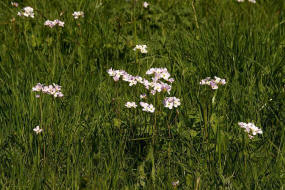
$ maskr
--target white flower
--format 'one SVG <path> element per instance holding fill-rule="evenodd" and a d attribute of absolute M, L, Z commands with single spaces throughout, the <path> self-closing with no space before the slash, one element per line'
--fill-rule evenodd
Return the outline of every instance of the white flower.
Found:
<path fill-rule="evenodd" d="M 175 181 L 172 182 L 173 187 L 175 187 L 179 185 L 179 180 Z"/>
<path fill-rule="evenodd" d="M 142 99 L 146 98 L 146 94 L 141 94 L 140 97 L 140 99 Z"/>
<path fill-rule="evenodd" d="M 139 76 L 136 76 L 135 78 L 137 82 L 141 83 L 142 85 L 143 83 L 143 78 Z"/>
<path fill-rule="evenodd" d="M 111 75 L 112 77 L 116 75 L 116 72 L 111 68 L 108 70 L 107 71 L 110 77 Z"/>
<path fill-rule="evenodd" d="M 44 130 L 39 127 L 39 126 L 35 126 L 37 127 L 32 130 L 37 134 L 41 133 L 41 132 Z"/>
<path fill-rule="evenodd" d="M 18 3 L 16 2 L 11 2 L 11 5 L 15 7 L 18 7 Z"/>
<path fill-rule="evenodd" d="M 212 86 L 210 87 L 214 90 L 218 89 L 218 85 L 224 85 L 226 84 L 226 80 L 225 79 L 221 79 L 221 78 L 215 76 L 214 79 L 212 79 L 209 77 L 206 78 L 201 80 L 200 83 L 200 85 L 207 85 Z"/>
<path fill-rule="evenodd" d="M 64 22 L 61 21 L 56 19 L 55 22 L 56 22 L 58 26 L 63 27 L 64 27 Z"/>
<path fill-rule="evenodd" d="M 155 110 L 154 106 L 151 104 L 146 103 L 144 102 L 140 102 L 140 104 L 143 108 L 142 111 L 153 113 Z"/>
<path fill-rule="evenodd" d="M 145 2 L 143 4 L 144 9 L 145 7 L 146 9 L 149 5 L 149 3 Z"/>
<path fill-rule="evenodd" d="M 158 83 L 154 83 L 154 89 L 152 89 L 158 92 L 161 92 L 162 88 L 162 85 Z"/>
<path fill-rule="evenodd" d="M 124 105 L 128 108 L 136 108 L 137 106 L 135 102 L 128 102 Z"/>
<path fill-rule="evenodd" d="M 46 20 L 44 24 L 44 25 L 49 27 L 52 28 L 56 25 L 55 24 L 53 21 L 47 20 Z"/>
<path fill-rule="evenodd" d="M 171 75 L 167 72 L 163 72 L 162 74 L 161 72 L 161 76 L 160 74 L 161 78 L 162 78 L 167 81 L 168 81 L 168 80 L 170 76 Z"/>
<path fill-rule="evenodd" d="M 164 106 L 167 108 L 172 109 L 174 107 L 176 108 L 181 105 L 180 101 L 181 100 L 175 97 L 166 97 L 163 102 Z"/>
<path fill-rule="evenodd" d="M 33 86 L 32 91 L 40 92 L 42 90 L 43 86 L 41 83 L 39 83 L 34 87 Z"/>
<path fill-rule="evenodd" d="M 136 47 L 132 50 L 137 51 L 135 50 L 140 50 L 141 53 L 145 54 L 149 51 L 146 50 L 147 46 L 145 45 L 136 45 Z"/>
<path fill-rule="evenodd" d="M 54 97 L 63 97 L 64 96 L 62 92 L 55 92 L 54 95 Z"/>
<path fill-rule="evenodd" d="M 173 83 L 174 82 L 174 78 L 170 78 L 168 81 L 168 82 Z"/>
<path fill-rule="evenodd" d="M 174 98 L 173 104 L 175 108 L 176 107 L 177 107 L 181 105 L 180 101 L 181 100 L 175 97 Z"/>
<path fill-rule="evenodd" d="M 256 0 L 248 0 L 248 2 L 252 3 L 256 3 Z M 246 0 L 237 0 L 237 2 L 244 2 Z"/>
<path fill-rule="evenodd" d="M 76 12 L 76 11 L 71 15 L 75 18 L 73 19 L 78 19 L 80 17 L 84 17 L 84 13 L 85 12 L 81 11 Z"/>
<path fill-rule="evenodd" d="M 61 21 L 57 19 L 53 21 L 49 20 L 45 21 L 44 25 L 49 27 L 52 28 L 57 25 L 61 27 L 64 27 L 64 22 Z"/>
<path fill-rule="evenodd" d="M 263 131 L 254 125 L 254 123 L 250 123 L 238 122 L 238 124 L 240 127 L 245 129 L 245 132 L 247 132 L 249 136 L 250 140 L 251 139 L 256 135 L 259 134 L 263 134 Z"/>
<path fill-rule="evenodd" d="M 17 16 L 18 14 L 18 16 L 22 16 L 34 18 L 34 14 L 33 9 L 32 7 L 24 7 L 22 11 L 23 12 L 18 12 Z"/>
<path fill-rule="evenodd" d="M 148 112 L 149 112 L 153 113 L 155 110 L 154 106 L 151 104 L 148 106 Z"/>

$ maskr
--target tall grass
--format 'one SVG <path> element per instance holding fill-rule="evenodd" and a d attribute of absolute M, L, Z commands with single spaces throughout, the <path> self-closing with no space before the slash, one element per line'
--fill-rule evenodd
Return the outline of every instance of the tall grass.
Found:
<path fill-rule="evenodd" d="M 51 1 L 22 0 L 18 8 L 12 7 L 9 0 L 2 0 L 0 4 L 0 148 L 0 189 L 196 189 L 283 189 L 285 184 L 284 107 L 285 91 L 284 87 L 285 37 L 285 1 L 257 0 L 257 4 L 247 3 L 239 3 L 233 0 L 220 0 L 202 1 L 152 0 L 148 9 L 142 7 L 142 1 L 81 0 Z M 110 68 L 123 69 L 132 74 L 143 76 L 150 67 L 166 67 L 175 80 L 171 94 L 180 98 L 182 104 L 179 108 L 172 110 L 163 109 L 156 115 L 142 112 L 140 108 L 129 110 L 123 105 L 128 101 L 138 101 L 142 88 L 136 86 L 131 88 L 124 81 L 116 82 L 105 72 Z M 42 95 L 39 100 L 31 90 L 37 82 L 46 84 L 59 83 L 65 96 L 60 99 Z M 207 87 L 199 85 L 200 80 L 208 76 L 218 76 L 226 79 L 228 83 L 214 92 Z M 259 135 L 250 140 L 245 132 L 236 124 L 240 121 L 253 122 L 263 130 L 263 135 Z M 35 8 L 35 19 L 18 17 L 17 11 L 26 6 Z M 59 19 L 65 22 L 64 28 L 49 28 L 42 25 L 47 20 Z M 133 47 L 138 44 L 148 44 L 148 54 L 144 55 L 134 52 Z M 86 17 L 73 20 L 72 13 L 79 10 L 84 11 Z M 41 123 L 43 133 L 37 135 L 33 132 L 33 128 Z M 153 138 L 154 115 L 156 119 L 156 127 L 160 132 Z M 175 188 L 171 183 L 178 180 L 180 184 Z M 215 94 L 215 103 L 211 102 Z"/>

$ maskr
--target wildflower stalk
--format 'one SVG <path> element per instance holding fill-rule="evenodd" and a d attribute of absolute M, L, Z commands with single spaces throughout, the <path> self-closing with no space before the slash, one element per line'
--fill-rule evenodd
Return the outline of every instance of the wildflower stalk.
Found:
<path fill-rule="evenodd" d="M 136 25 L 136 19 L 135 12 L 136 0 L 133 0 L 133 16 L 134 30 L 135 43 L 137 44 L 137 40 Z"/>
<path fill-rule="evenodd" d="M 120 113 L 118 109 L 119 109 L 119 107 L 117 103 L 118 98 L 119 94 L 118 96 L 118 90 L 117 83 L 115 83 L 115 91 L 116 97 L 114 102 L 115 102 L 116 116 L 116 117 L 120 118 Z"/>
<path fill-rule="evenodd" d="M 172 114 L 169 114 L 167 123 L 168 127 L 168 132 L 169 138 L 171 138 L 170 127 L 170 119 Z"/>
<path fill-rule="evenodd" d="M 40 96 L 40 123 L 39 125 L 42 129 L 43 127 L 43 116 L 42 101 L 42 96 Z M 45 160 L 45 142 L 43 142 L 43 160 Z M 40 149 L 40 145 L 42 144 L 38 144 L 39 150 L 39 152 L 41 152 Z"/>
<path fill-rule="evenodd" d="M 153 138 L 155 138 L 156 134 L 156 126 L 157 114 L 155 110 L 154 115 L 154 121 L 153 134 Z M 154 99 L 154 106 L 157 107 L 156 101 L 157 95 Z"/>
<path fill-rule="evenodd" d="M 39 100 L 40 98 L 40 127 L 42 128 L 43 127 L 42 124 L 43 120 L 43 116 L 42 103 L 42 96 L 40 96 Z"/>
<path fill-rule="evenodd" d="M 135 10 L 136 12 L 135 8 L 136 4 L 136 0 L 133 0 L 133 14 L 132 12 L 133 16 L 133 20 L 134 30 L 134 34 L 135 44 L 137 44 L 137 38 L 136 23 L 136 19 Z M 136 54 L 135 63 L 138 63 L 138 54 L 136 51 Z"/>
<path fill-rule="evenodd" d="M 198 18 L 197 20 L 197 15 L 194 3 L 195 3 L 195 0 L 192 0 L 192 6 L 194 14 L 194 17 L 197 29 L 199 29 Z"/>

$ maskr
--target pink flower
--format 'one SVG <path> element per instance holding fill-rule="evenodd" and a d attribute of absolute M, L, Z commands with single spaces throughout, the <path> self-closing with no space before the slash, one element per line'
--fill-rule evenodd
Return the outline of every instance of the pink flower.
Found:
<path fill-rule="evenodd" d="M 254 125 L 254 123 L 250 123 L 238 122 L 238 124 L 240 127 L 245 129 L 245 132 L 247 132 L 249 136 L 250 140 L 251 139 L 256 135 L 259 134 L 263 134 L 263 131 Z"/>
<path fill-rule="evenodd" d="M 57 19 L 53 21 L 48 20 L 46 21 L 45 21 L 44 25 L 49 27 L 52 28 L 57 25 L 61 27 L 64 27 L 64 22 L 61 21 Z"/>
<path fill-rule="evenodd" d="M 218 85 L 225 85 L 226 83 L 225 79 L 221 79 L 221 78 L 215 76 L 214 79 L 212 79 L 209 77 L 206 78 L 201 80 L 200 83 L 200 85 L 207 85 L 212 86 L 210 87 L 214 90 L 218 89 Z"/>
<path fill-rule="evenodd" d="M 53 85 L 49 85 L 47 86 L 43 85 L 40 83 L 39 83 L 34 87 L 32 87 L 32 91 L 45 93 L 46 94 L 53 95 L 55 97 L 62 97 L 64 96 L 62 92 L 61 91 L 61 86 L 57 85 L 58 84 L 53 83 Z M 36 95 L 36 98 L 39 98 L 40 96 L 41 95 Z"/>
<path fill-rule="evenodd" d="M 154 106 L 151 104 L 146 103 L 144 102 L 140 102 L 140 104 L 143 108 L 142 111 L 153 113 L 155 110 Z"/>

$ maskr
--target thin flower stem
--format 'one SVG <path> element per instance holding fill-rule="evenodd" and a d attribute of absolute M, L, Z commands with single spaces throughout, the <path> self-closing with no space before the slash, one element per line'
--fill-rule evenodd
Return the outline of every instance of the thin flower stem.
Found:
<path fill-rule="evenodd" d="M 199 29 L 198 18 L 197 20 L 197 15 L 194 3 L 195 3 L 195 0 L 192 0 L 192 6 L 194 14 L 194 17 L 197 29 Z"/>
<path fill-rule="evenodd" d="M 42 96 L 40 96 L 40 127 L 43 128 L 43 116 L 42 101 Z M 45 162 L 45 142 L 43 142 L 43 159 Z M 37 145 L 40 146 L 40 145 L 41 144 Z M 40 147 L 39 150 L 40 152 Z"/>

